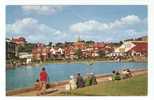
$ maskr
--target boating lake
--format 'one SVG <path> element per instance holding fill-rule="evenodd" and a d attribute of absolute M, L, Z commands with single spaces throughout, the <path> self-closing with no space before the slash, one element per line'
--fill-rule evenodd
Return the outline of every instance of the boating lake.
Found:
<path fill-rule="evenodd" d="M 65 64 L 48 64 L 42 65 L 44 66 L 39 65 L 35 67 L 29 66 L 24 67 L 20 67 L 13 69 L 7 69 L 6 72 L 6 90 L 11 90 L 28 87 L 34 86 L 33 85 L 37 78 L 38 80 L 39 73 L 42 67 L 45 67 L 47 72 L 48 72 L 49 78 L 49 83 L 56 82 L 64 80 L 69 79 L 69 76 L 75 74 L 79 72 L 82 75 L 84 75 L 89 72 L 92 72 L 96 74 L 102 74 L 111 73 L 113 69 L 114 70 L 121 70 L 125 68 L 135 69 L 146 68 L 147 68 L 147 63 L 129 62 L 97 62 L 91 65 L 86 64 L 82 63 L 73 64 L 69 63 Z"/>

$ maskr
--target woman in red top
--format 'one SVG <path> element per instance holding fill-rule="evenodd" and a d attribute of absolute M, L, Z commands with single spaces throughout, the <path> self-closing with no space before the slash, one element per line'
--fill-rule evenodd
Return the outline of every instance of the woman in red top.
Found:
<path fill-rule="evenodd" d="M 41 70 L 39 77 L 40 75 L 40 81 L 44 81 L 47 82 L 48 76 L 47 71 L 46 73 L 45 68 L 42 68 L 42 72 Z"/>
<path fill-rule="evenodd" d="M 46 71 L 45 72 L 45 68 L 42 68 L 42 70 L 39 75 L 39 78 L 41 82 L 41 94 L 45 94 L 47 82 L 48 80 L 48 75 Z"/>

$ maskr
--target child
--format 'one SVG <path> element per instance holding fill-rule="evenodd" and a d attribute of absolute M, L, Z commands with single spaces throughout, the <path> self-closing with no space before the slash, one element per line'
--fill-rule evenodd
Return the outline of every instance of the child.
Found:
<path fill-rule="evenodd" d="M 34 82 L 34 87 L 37 91 L 40 87 L 40 83 L 38 79 L 37 79 L 35 83 Z"/>
<path fill-rule="evenodd" d="M 41 84 L 39 80 L 37 79 L 35 83 L 34 82 L 34 87 L 37 91 L 36 95 L 40 95 L 41 93 L 40 92 L 41 88 Z"/>

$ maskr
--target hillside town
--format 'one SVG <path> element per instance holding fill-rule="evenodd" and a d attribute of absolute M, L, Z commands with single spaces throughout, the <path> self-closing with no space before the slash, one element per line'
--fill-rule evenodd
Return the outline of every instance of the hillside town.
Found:
<path fill-rule="evenodd" d="M 48 62 L 53 61 L 67 62 L 68 63 L 74 61 L 86 60 L 111 61 L 124 61 L 122 60 L 129 61 L 146 61 L 148 53 L 148 45 L 147 36 L 142 37 L 134 39 L 130 39 L 122 41 L 118 43 L 97 42 L 93 41 L 85 41 L 80 38 L 80 36 L 77 37 L 76 41 L 72 42 L 68 42 L 62 43 L 61 42 L 55 43 L 49 42 L 48 44 L 38 43 L 30 43 L 23 37 L 18 36 L 20 37 L 14 37 L 11 39 L 7 38 L 6 41 L 6 64 L 7 68 L 11 68 L 15 66 L 27 65 L 32 64 Z"/>

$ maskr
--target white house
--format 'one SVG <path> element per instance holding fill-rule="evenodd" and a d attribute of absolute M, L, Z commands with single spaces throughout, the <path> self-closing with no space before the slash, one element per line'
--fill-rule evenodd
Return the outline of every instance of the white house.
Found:
<path fill-rule="evenodd" d="M 133 56 L 136 55 L 146 55 L 148 50 L 147 49 L 147 45 L 148 45 L 146 41 L 126 41 L 128 42 L 124 42 L 120 47 L 116 48 L 115 48 L 114 52 L 107 55 L 108 56 L 124 56 L 128 55 L 128 54 Z"/>
<path fill-rule="evenodd" d="M 26 64 L 27 64 L 31 63 L 32 59 L 32 54 L 25 52 L 20 52 L 19 54 L 19 58 L 22 59 L 26 59 Z"/>

